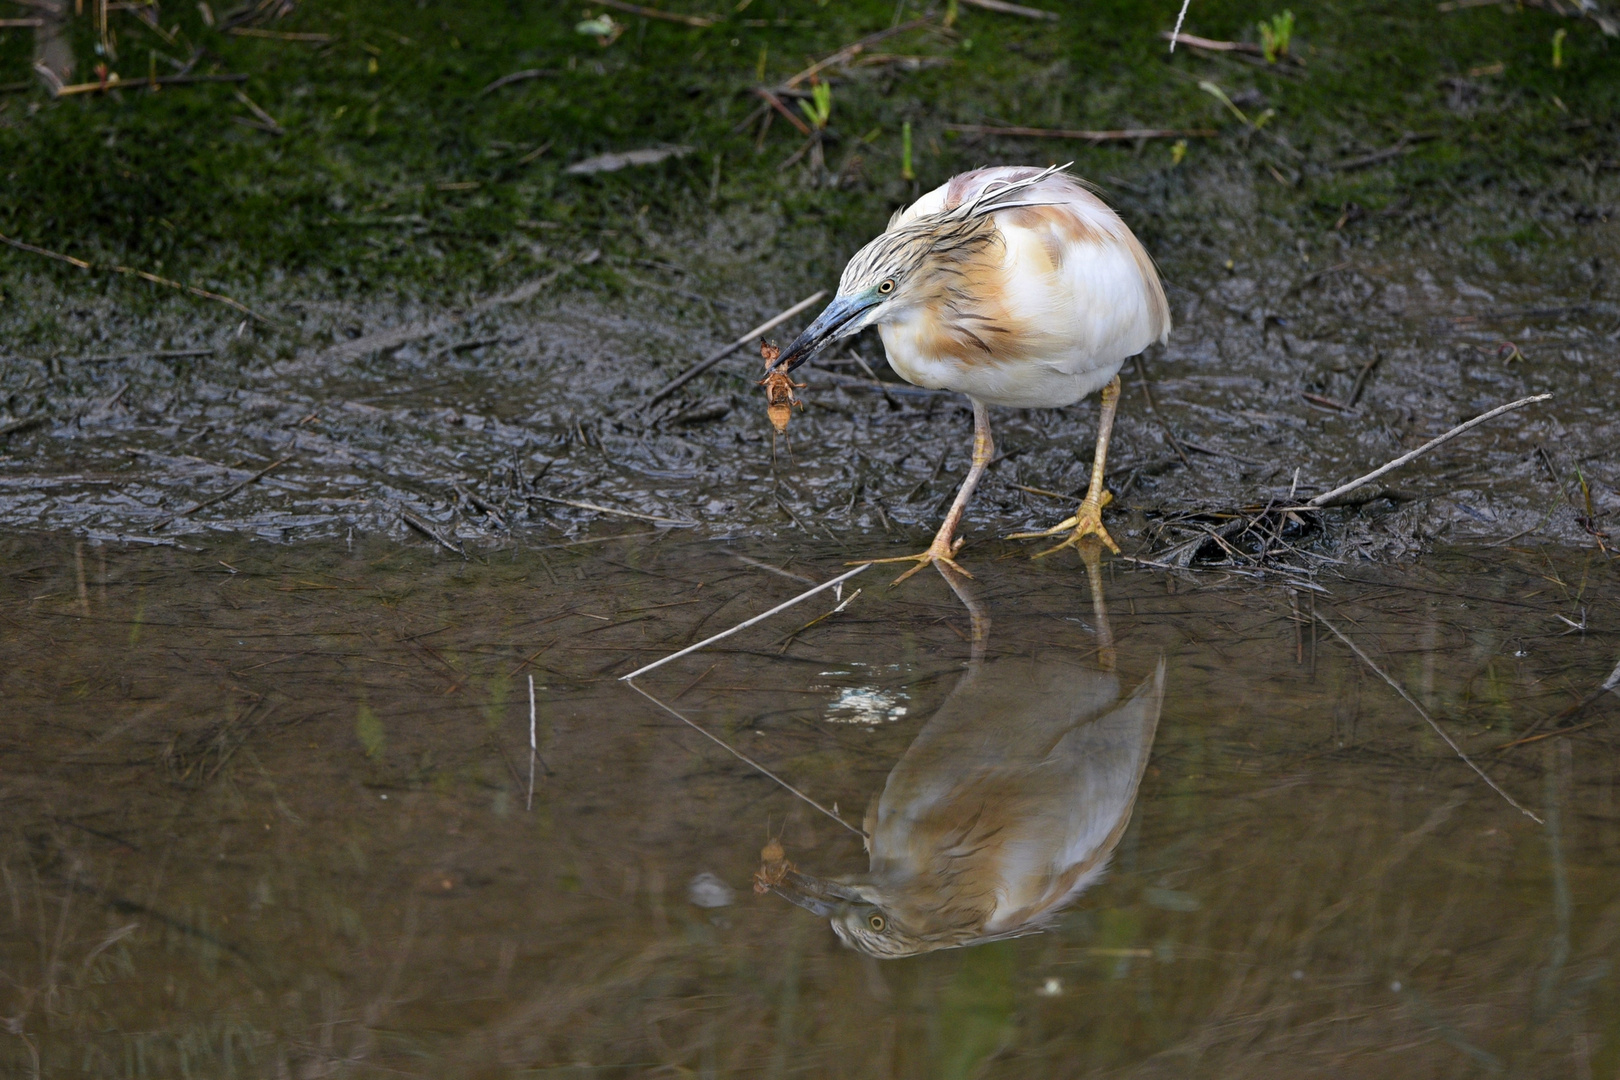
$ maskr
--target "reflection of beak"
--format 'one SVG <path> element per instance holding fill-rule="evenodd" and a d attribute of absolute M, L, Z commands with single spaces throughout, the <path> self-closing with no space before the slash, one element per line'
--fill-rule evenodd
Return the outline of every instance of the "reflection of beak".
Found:
<path fill-rule="evenodd" d="M 819 878 L 803 874 L 795 870 L 788 870 L 782 877 L 781 882 L 770 886 L 772 892 L 820 917 L 828 917 L 834 914 L 843 903 L 861 901 L 860 895 L 852 888 L 832 880 Z"/>
<path fill-rule="evenodd" d="M 836 297 L 814 321 L 781 354 L 769 370 L 789 372 L 812 357 L 828 345 L 852 332 L 852 327 L 864 312 L 875 304 L 876 300 L 867 295 Z"/>

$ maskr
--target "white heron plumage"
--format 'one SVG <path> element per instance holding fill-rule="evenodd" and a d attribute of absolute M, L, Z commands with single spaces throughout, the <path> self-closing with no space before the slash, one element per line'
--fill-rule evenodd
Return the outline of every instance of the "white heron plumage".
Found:
<path fill-rule="evenodd" d="M 1124 221 L 1094 193 L 1060 168 L 993 167 L 960 174 L 894 215 L 885 231 L 856 253 L 844 270 L 837 295 L 822 313 L 781 355 L 775 367 L 790 371 L 830 343 L 875 326 L 893 370 L 913 385 L 962 392 L 973 402 L 976 434 L 972 468 L 930 549 L 915 558 L 920 566 L 939 561 L 956 568 L 954 531 L 993 449 L 986 406 L 1062 407 L 1103 389 L 1103 410 L 1090 490 L 1073 518 L 1038 536 L 1074 529 L 1062 547 L 1094 534 L 1114 548 L 1101 523 L 1103 465 L 1118 392 L 1117 374 L 1126 359 L 1168 338 L 1172 321 L 1154 263 Z"/>

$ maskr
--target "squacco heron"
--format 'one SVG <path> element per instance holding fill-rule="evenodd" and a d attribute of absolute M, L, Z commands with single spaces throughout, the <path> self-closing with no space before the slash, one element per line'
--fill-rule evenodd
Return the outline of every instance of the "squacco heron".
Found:
<path fill-rule="evenodd" d="M 976 660 L 910 746 L 866 815 L 870 871 L 827 879 L 800 872 L 787 863 L 762 886 L 825 918 L 843 943 L 881 959 L 899 957 L 1037 933 L 1102 874 L 1130 819 L 1157 729 L 1165 688 L 1165 661 L 1124 700 L 1116 675 L 1049 654 Z"/>
<path fill-rule="evenodd" d="M 1101 413 L 1089 488 L 1073 516 L 1042 532 L 1015 534 L 1012 539 L 1069 534 L 1043 556 L 1095 535 L 1114 552 L 1120 551 L 1102 524 L 1101 511 L 1111 498 L 1104 485 L 1105 459 L 1119 396 L 1118 371 L 1126 359 L 1169 337 L 1170 313 L 1154 264 L 1132 232 L 1114 211 L 1063 170 L 1055 168 L 993 167 L 960 174 L 894 215 L 885 231 L 860 250 L 844 268 L 836 298 L 778 357 L 773 369 L 791 371 L 830 344 L 875 325 L 894 371 L 913 385 L 962 392 L 971 400 L 975 429 L 971 467 L 930 547 L 918 555 L 878 561 L 917 561 L 895 583 L 934 563 L 961 570 L 953 559 L 964 540 L 954 537 L 964 511 L 993 454 L 989 405 L 1031 408 L 1067 406 L 1101 388 Z"/>

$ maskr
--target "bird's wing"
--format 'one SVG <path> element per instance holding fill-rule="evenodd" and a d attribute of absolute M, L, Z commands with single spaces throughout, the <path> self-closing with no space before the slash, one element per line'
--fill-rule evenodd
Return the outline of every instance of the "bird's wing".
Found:
<path fill-rule="evenodd" d="M 1033 193 L 1049 201 L 997 209 L 994 219 L 1002 237 L 1002 266 L 1005 279 L 1000 298 L 1011 321 L 1040 329 L 1047 337 L 1066 343 L 1066 351 L 1077 360 L 1111 366 L 1154 343 L 1167 340 L 1171 324 L 1169 307 L 1156 267 L 1138 239 L 1110 207 L 1065 175 L 1048 179 Z M 1049 353 L 1059 363 L 1065 349 Z"/>
<path fill-rule="evenodd" d="M 1075 728 L 1053 747 L 1041 769 L 1050 771 L 1052 804 L 1023 824 L 1022 835 L 1006 844 L 1002 877 L 1012 886 L 986 931 L 1002 933 L 1051 916 L 1101 876 L 1127 825 L 1149 757 L 1163 703 L 1165 665 L 1162 657 L 1155 671 L 1124 702 L 1102 716 Z"/>

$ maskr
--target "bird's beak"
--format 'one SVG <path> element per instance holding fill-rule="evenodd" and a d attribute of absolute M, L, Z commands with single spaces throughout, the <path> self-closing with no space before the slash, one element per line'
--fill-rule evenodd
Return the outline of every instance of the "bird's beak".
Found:
<path fill-rule="evenodd" d="M 845 903 L 861 901 L 861 895 L 852 888 L 833 880 L 819 878 L 788 869 L 780 883 L 771 886 L 771 891 L 792 903 L 811 912 L 819 917 L 830 917 Z"/>
<path fill-rule="evenodd" d="M 876 295 L 862 294 L 836 297 L 810 325 L 780 355 L 769 370 L 789 372 L 810 359 L 829 344 L 856 331 L 862 315 L 878 302 Z"/>

